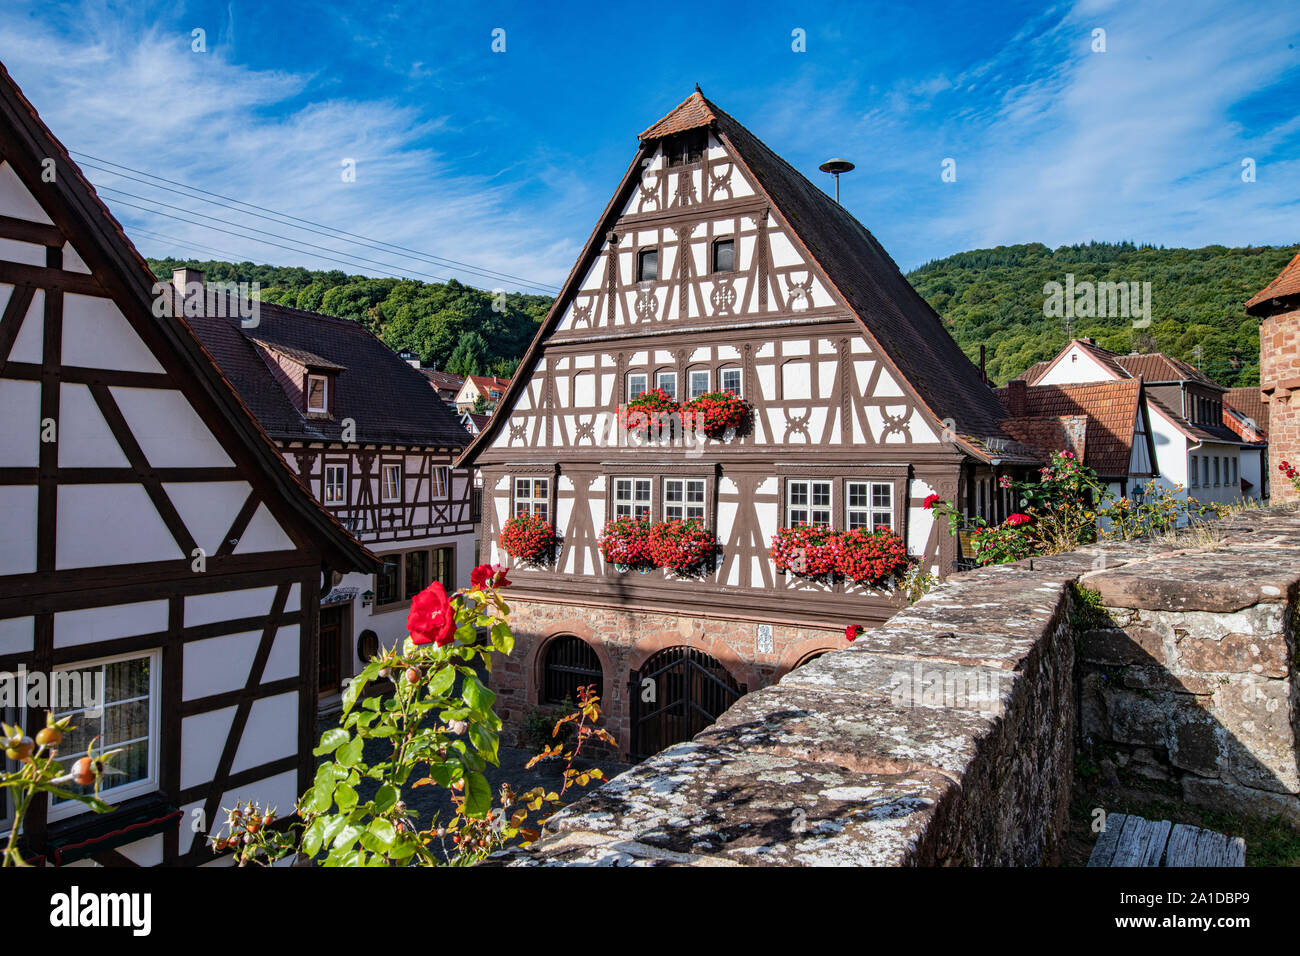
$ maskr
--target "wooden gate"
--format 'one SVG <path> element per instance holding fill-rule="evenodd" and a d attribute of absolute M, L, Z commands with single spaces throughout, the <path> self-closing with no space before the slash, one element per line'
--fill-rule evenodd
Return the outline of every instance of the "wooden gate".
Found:
<path fill-rule="evenodd" d="M 632 673 L 629 685 L 629 698 L 631 702 L 631 752 L 634 760 L 641 760 L 675 743 L 690 739 L 712 723 L 733 703 L 746 692 L 746 685 L 738 684 L 719 661 L 697 649 L 680 646 L 661 650 L 648 659 L 640 669 Z"/>

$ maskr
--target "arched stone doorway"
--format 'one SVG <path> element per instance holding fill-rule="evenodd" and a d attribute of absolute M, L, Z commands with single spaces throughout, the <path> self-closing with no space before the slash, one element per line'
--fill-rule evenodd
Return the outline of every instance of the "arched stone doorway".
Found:
<path fill-rule="evenodd" d="M 685 646 L 674 646 L 657 651 L 630 675 L 629 696 L 631 704 L 631 755 L 634 760 L 643 759 L 675 743 L 688 740 L 715 721 L 732 703 L 746 692 L 746 685 L 738 683 L 718 660 L 700 650 Z"/>

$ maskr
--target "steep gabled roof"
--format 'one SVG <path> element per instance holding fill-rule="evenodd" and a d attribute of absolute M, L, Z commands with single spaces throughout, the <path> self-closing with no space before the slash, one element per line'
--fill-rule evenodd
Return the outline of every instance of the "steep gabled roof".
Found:
<path fill-rule="evenodd" d="M 191 320 L 197 333 L 268 433 L 280 441 L 341 441 L 343 418 L 354 421 L 356 444 L 406 444 L 460 449 L 467 445 L 471 437 L 424 376 L 356 321 L 264 302 L 258 303 L 257 325 L 244 330 L 238 308 L 229 304 L 214 310 L 214 295 L 208 294 L 208 318 Z M 333 420 L 305 416 L 289 399 L 256 349 L 240 347 L 229 335 L 232 331 L 239 337 L 263 344 L 310 367 L 336 371 Z"/>
<path fill-rule="evenodd" d="M 39 180 L 45 210 L 66 235 L 74 235 L 76 250 L 104 290 L 131 321 L 145 322 L 186 371 L 191 382 L 239 438 L 244 448 L 288 507 L 337 566 L 370 572 L 381 567 L 377 558 L 346 531 L 305 488 L 183 318 L 156 315 L 153 291 L 156 278 L 60 141 L 50 131 L 4 67 L 0 63 L 0 143 L 5 157 L 29 187 Z M 40 180 L 41 160 L 53 159 L 56 172 L 53 183 Z"/>
<path fill-rule="evenodd" d="M 1269 416 L 1269 406 L 1263 402 L 1261 390 L 1257 385 L 1229 389 L 1223 398 L 1225 410 L 1234 410 L 1254 424 L 1255 428 L 1264 435 L 1268 434 Z M 1231 426 L 1225 416 L 1225 424 Z"/>
<path fill-rule="evenodd" d="M 419 369 L 420 372 L 436 390 L 458 390 L 463 385 L 464 377 L 455 374 L 434 369 Z"/>
<path fill-rule="evenodd" d="M 1119 355 L 1113 360 L 1131 376 L 1144 378 L 1148 384 L 1170 383 L 1188 380 L 1222 390 L 1226 389 L 1189 363 L 1160 352 L 1153 353 L 1134 353 L 1126 355 Z"/>
<path fill-rule="evenodd" d="M 684 130 L 710 126 L 772 204 L 773 213 L 787 222 L 793 237 L 825 275 L 835 293 L 857 317 L 867 335 L 879 345 L 882 356 L 937 421 L 951 420 L 961 448 L 975 457 L 1035 461 L 997 425 L 1005 413 L 978 371 L 945 329 L 942 320 L 906 280 L 896 264 L 871 233 L 848 212 L 763 143 L 755 135 L 697 91 L 640 136 L 642 148 L 606 208 L 520 366 L 503 403 L 511 404 L 534 364 L 541 346 L 572 298 L 583 271 L 599 252 L 603 238 L 637 179 L 642 158 L 652 154 L 659 139 Z M 502 415 L 478 436 L 461 461 L 472 459 L 501 426 Z"/>
<path fill-rule="evenodd" d="M 1278 276 L 1253 297 L 1244 304 L 1248 314 L 1259 315 L 1268 313 L 1270 304 L 1275 300 L 1300 295 L 1300 253 L 1297 253 Z"/>
<path fill-rule="evenodd" d="M 1020 377 L 1029 385 L 1035 385 L 1069 353 L 1074 347 L 1086 354 L 1094 360 L 1114 378 L 1119 379 L 1130 378 L 1128 372 L 1116 361 L 1118 354 L 1098 346 L 1089 339 L 1075 339 L 1071 340 L 1052 360 L 1035 364 Z"/>
<path fill-rule="evenodd" d="M 1038 424 L 1045 420 L 1060 421 L 1083 415 L 1087 421 L 1083 462 L 1103 478 L 1122 478 L 1128 476 L 1135 433 L 1139 419 L 1144 392 L 1141 380 L 1128 380 L 1070 385 L 1031 386 L 1025 388 L 1025 416 L 1004 420 L 1004 428 L 1026 444 L 1035 445 L 1045 452 L 1062 449 L 1038 445 L 1045 437 L 1053 437 Z M 998 389 L 998 397 L 1009 407 L 1009 388 Z"/>

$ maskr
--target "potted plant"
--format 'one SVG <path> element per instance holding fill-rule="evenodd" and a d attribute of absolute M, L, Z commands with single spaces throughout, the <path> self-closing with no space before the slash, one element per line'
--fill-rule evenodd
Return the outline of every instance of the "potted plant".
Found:
<path fill-rule="evenodd" d="M 848 580 L 861 585 L 878 586 L 896 578 L 907 569 L 909 562 L 905 542 L 887 526 L 879 526 L 875 529 L 859 528 L 839 533 L 835 553 L 836 571 Z"/>
<path fill-rule="evenodd" d="M 713 558 L 718 549 L 716 538 L 699 519 L 691 519 L 684 522 L 679 519 L 669 519 L 652 526 L 648 540 L 648 552 L 654 566 L 668 569 L 680 574 L 687 574 L 698 570 Z"/>
<path fill-rule="evenodd" d="M 606 523 L 598 542 L 603 557 L 622 574 L 630 570 L 647 571 L 654 566 L 649 549 L 651 526 L 648 520 L 622 516 Z"/>
<path fill-rule="evenodd" d="M 706 436 L 713 439 L 722 439 L 730 428 L 738 430 L 748 420 L 752 407 L 738 396 L 728 392 L 710 392 L 693 399 L 683 408 L 682 415 L 685 427 L 703 431 Z"/>
<path fill-rule="evenodd" d="M 773 537 L 769 553 L 778 570 L 813 577 L 822 577 L 834 574 L 836 567 L 837 534 L 828 527 L 817 525 L 799 525 L 791 527 L 779 529 Z"/>
<path fill-rule="evenodd" d="M 502 548 L 513 557 L 521 561 L 535 563 L 544 562 L 551 554 L 556 542 L 556 533 L 553 525 L 545 519 L 531 514 L 521 514 L 506 520 L 499 539 Z"/>
<path fill-rule="evenodd" d="M 674 423 L 680 418 L 681 407 L 675 399 L 662 389 L 654 388 L 643 393 L 630 401 L 619 409 L 619 425 L 629 433 L 642 438 L 649 436 L 662 434 L 666 429 L 670 431 Z"/>

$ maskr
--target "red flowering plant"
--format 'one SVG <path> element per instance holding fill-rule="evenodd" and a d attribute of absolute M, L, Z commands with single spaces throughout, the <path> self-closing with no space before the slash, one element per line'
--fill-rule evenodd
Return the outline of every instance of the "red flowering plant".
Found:
<path fill-rule="evenodd" d="M 655 566 L 650 551 L 651 523 L 646 519 L 621 516 L 606 523 L 598 540 L 598 545 L 605 560 L 621 570 L 642 570 Z"/>
<path fill-rule="evenodd" d="M 1285 459 L 1279 465 L 1279 469 L 1287 479 L 1291 481 L 1296 490 L 1300 493 L 1300 470 L 1298 470 Z"/>
<path fill-rule="evenodd" d="M 556 543 L 556 533 L 553 525 L 545 519 L 533 514 L 522 513 L 507 520 L 502 529 L 499 540 L 502 548 L 511 556 L 522 561 L 540 563 L 550 556 Z"/>
<path fill-rule="evenodd" d="M 835 573 L 837 565 L 837 553 L 838 535 L 827 526 L 805 524 L 779 529 L 773 537 L 768 553 L 778 570 L 810 577 L 826 577 Z"/>
<path fill-rule="evenodd" d="M 863 625 L 855 624 L 850 625 L 846 626 L 844 631 L 846 639 L 851 643 L 864 631 Z"/>
<path fill-rule="evenodd" d="M 740 429 L 748 419 L 752 407 L 737 395 L 729 392 L 711 392 L 699 396 L 688 403 L 682 410 L 683 422 L 686 428 L 703 431 L 706 436 L 713 439 L 721 439 L 729 429 Z"/>
<path fill-rule="evenodd" d="M 314 754 L 323 758 L 311 787 L 298 800 L 295 817 L 276 822 L 270 810 L 250 827 L 247 816 L 258 804 L 230 811 L 231 837 L 210 838 L 217 853 L 233 853 L 237 864 L 267 863 L 296 852 L 324 866 L 420 866 L 473 864 L 498 848 L 535 841 L 540 830 L 530 824 L 530 812 L 558 809 L 562 796 L 540 787 L 518 794 L 505 783 L 495 797 L 485 774 L 487 764 L 498 765 L 500 719 L 493 709 L 496 695 L 481 681 L 499 655 L 510 655 L 514 646 L 508 607 L 499 590 L 509 585 L 504 567 L 484 565 L 472 570 L 470 586 L 448 596 L 440 583 L 434 583 L 414 598 L 408 619 L 409 637 L 399 646 L 382 649 L 346 687 L 340 725 L 324 732 Z M 564 717 L 582 728 L 566 769 L 565 788 L 603 777 L 598 769 L 573 770 L 572 763 L 585 741 L 613 739 L 594 724 L 600 716 L 599 699 L 589 692 L 580 696 L 580 712 Z M 423 816 L 407 803 L 413 790 L 429 786 L 446 789 L 450 810 Z M 379 685 L 380 694 L 362 698 L 370 685 Z"/>
<path fill-rule="evenodd" d="M 836 571 L 846 579 L 862 585 L 880 586 L 895 579 L 908 568 L 909 562 L 905 542 L 887 526 L 879 526 L 873 530 L 860 528 L 838 533 L 835 547 Z"/>
<path fill-rule="evenodd" d="M 649 556 L 654 565 L 684 574 L 699 570 L 711 560 L 718 550 L 716 538 L 698 518 L 683 522 L 677 518 L 655 523 L 651 528 L 648 539 Z"/>
<path fill-rule="evenodd" d="M 619 424 L 626 431 L 639 437 L 660 436 L 672 431 L 673 424 L 679 420 L 681 413 L 681 405 L 663 389 L 655 388 L 644 392 L 619 408 Z"/>

